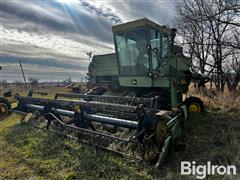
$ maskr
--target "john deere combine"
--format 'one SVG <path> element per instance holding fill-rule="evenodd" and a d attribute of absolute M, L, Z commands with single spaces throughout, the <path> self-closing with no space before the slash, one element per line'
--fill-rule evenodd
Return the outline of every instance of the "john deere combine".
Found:
<path fill-rule="evenodd" d="M 87 94 L 66 94 L 56 93 L 55 99 L 34 98 L 30 92 L 28 97 L 16 96 L 18 103 L 17 110 L 23 112 L 32 112 L 34 116 L 31 121 L 38 126 L 46 121 L 47 128 L 76 139 L 84 143 L 120 154 L 154 162 L 158 166 L 162 163 L 169 152 L 177 145 L 183 134 L 184 122 L 188 116 L 188 112 L 198 112 L 203 111 L 203 104 L 201 100 L 195 97 L 190 97 L 183 101 L 183 94 L 187 93 L 189 84 L 194 77 L 190 70 L 191 60 L 183 55 L 182 48 L 174 45 L 174 41 L 176 30 L 161 26 L 147 19 L 138 20 L 119 25 L 113 26 L 112 30 L 114 35 L 115 53 L 95 56 L 89 66 L 89 84 L 92 87 Z"/>

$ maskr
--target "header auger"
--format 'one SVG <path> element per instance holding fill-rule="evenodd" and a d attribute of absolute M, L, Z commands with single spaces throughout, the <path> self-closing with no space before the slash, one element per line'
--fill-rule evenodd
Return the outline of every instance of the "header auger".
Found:
<path fill-rule="evenodd" d="M 191 97 L 183 101 L 183 94 L 187 93 L 189 84 L 195 76 L 190 70 L 191 60 L 183 55 L 182 48 L 174 45 L 174 38 L 176 34 L 176 29 L 170 29 L 164 26 L 161 26 L 147 19 L 138 20 L 115 26 L 112 28 L 114 37 L 115 53 L 102 55 L 94 56 L 88 68 L 88 86 L 91 87 L 87 93 L 83 94 L 72 94 L 56 93 L 55 99 L 35 98 L 33 90 L 27 97 L 16 95 L 18 102 L 17 112 L 32 113 L 34 118 L 30 118 L 34 125 L 38 126 L 42 126 L 44 122 L 47 128 L 76 139 L 81 142 L 122 155 L 134 157 L 138 159 L 149 161 L 157 166 L 161 165 L 166 157 L 178 143 L 184 133 L 184 122 L 187 118 L 190 111 L 199 112 L 203 110 L 203 105 L 201 100 L 195 97 Z"/>
<path fill-rule="evenodd" d="M 157 156 L 164 158 L 171 141 L 180 135 L 184 119 L 183 114 L 183 109 L 176 109 L 172 111 L 163 111 L 156 109 L 158 96 L 154 98 L 126 97 L 103 96 L 95 95 L 69 94 L 56 94 L 56 99 L 51 100 L 49 99 L 29 97 L 16 96 L 18 103 L 18 110 L 21 112 L 30 112 L 34 114 L 33 123 L 37 126 L 43 125 L 43 122 L 46 122 L 45 126 L 49 129 L 56 130 L 60 133 L 69 135 L 75 139 L 77 139 L 81 142 L 90 143 L 97 147 L 122 155 L 130 156 L 136 159 L 150 159 L 156 162 Z M 135 153 L 133 151 L 128 149 L 135 149 Z M 62 100 L 61 98 L 65 99 L 68 98 L 68 100 Z M 164 159 L 158 161 L 161 163 Z M 162 147 L 162 155 L 160 151 Z"/>

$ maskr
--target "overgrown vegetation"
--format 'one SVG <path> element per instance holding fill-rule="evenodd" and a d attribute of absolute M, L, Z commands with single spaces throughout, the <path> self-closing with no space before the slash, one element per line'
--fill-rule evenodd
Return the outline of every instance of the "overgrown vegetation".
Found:
<path fill-rule="evenodd" d="M 69 179 L 73 179 L 77 177 L 92 178 L 107 177 L 111 178 L 114 173 L 114 177 L 142 178 L 140 177 L 150 178 L 146 170 L 139 168 L 137 164 L 132 164 L 128 161 L 123 161 L 117 157 L 106 154 L 103 152 L 99 152 L 93 149 L 80 145 L 76 142 L 60 136 L 56 134 L 39 129 L 35 129 L 28 123 L 19 123 L 19 115 L 13 114 L 1 122 L 0 130 L 1 136 L 0 142 L 2 148 L 0 156 L 1 156 L 1 178 L 34 178 Z"/>
<path fill-rule="evenodd" d="M 157 177 L 167 179 L 186 179 L 186 177 L 180 175 L 180 163 L 182 160 L 189 161 L 195 161 L 199 164 L 205 164 L 208 160 L 215 164 L 231 164 L 236 165 L 238 172 L 240 169 L 240 117 L 239 106 L 234 104 L 239 103 L 239 99 L 235 98 L 230 98 L 233 96 L 226 93 L 223 96 L 217 95 L 213 97 L 204 96 L 204 100 L 208 111 L 201 114 L 193 114 L 186 122 L 186 148 L 171 155 L 168 162 L 158 170 L 142 163 L 123 158 L 91 148 L 85 146 L 74 141 L 50 132 L 32 127 L 29 123 L 20 123 L 18 115 L 12 114 L 7 118 L 0 122 L 0 147 L 1 145 L 0 157 L 1 161 L 0 166 L 0 176 L 4 179 L 20 178 L 25 179 L 32 178 L 41 179 L 72 179 L 81 178 L 94 179 L 98 178 L 117 179 L 121 178 L 128 179 L 152 179 Z M 211 176 L 210 179 L 221 179 L 221 176 Z"/>

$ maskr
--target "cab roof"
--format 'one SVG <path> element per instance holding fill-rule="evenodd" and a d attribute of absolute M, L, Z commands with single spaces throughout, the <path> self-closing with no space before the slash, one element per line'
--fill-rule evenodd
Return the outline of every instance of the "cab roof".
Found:
<path fill-rule="evenodd" d="M 165 33 L 169 35 L 171 34 L 171 29 L 165 26 L 162 26 L 154 22 L 149 20 L 150 19 L 142 18 L 144 19 L 140 19 L 136 20 L 121 24 L 113 26 L 112 29 L 113 33 L 117 32 L 121 32 L 128 31 L 128 30 L 142 27 L 149 27 L 154 29 Z"/>

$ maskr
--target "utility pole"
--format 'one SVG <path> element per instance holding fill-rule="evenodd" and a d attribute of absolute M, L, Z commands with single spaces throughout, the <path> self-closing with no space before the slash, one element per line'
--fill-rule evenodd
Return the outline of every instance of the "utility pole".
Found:
<path fill-rule="evenodd" d="M 0 97 L 2 93 L 2 88 L 0 88 Z M 2 66 L 0 66 L 0 72 L 2 70 Z M 1 78 L 1 83 L 2 83 L 2 78 Z M 1 87 L 3 86 L 1 85 Z M 4 91 L 4 88 L 3 91 Z M 2 77 L 2 76 L 1 76 Z"/>
<path fill-rule="evenodd" d="M 19 60 L 22 73 L 25 85 L 26 91 L 27 89 L 27 84 L 24 72 L 22 65 L 22 64 L 21 60 Z"/>

